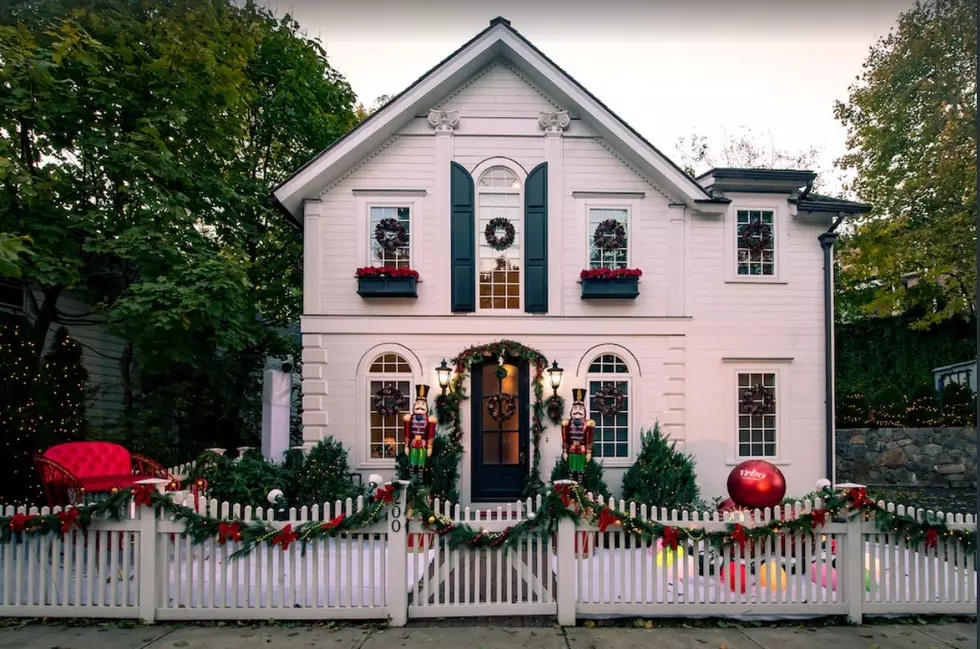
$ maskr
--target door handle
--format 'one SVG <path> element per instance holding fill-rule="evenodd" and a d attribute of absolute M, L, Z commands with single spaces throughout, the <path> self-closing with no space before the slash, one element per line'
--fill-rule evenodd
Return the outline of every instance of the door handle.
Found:
<path fill-rule="evenodd" d="M 526 455 L 524 451 L 521 451 L 519 455 L 519 460 L 521 465 L 524 465 L 526 461 Z"/>

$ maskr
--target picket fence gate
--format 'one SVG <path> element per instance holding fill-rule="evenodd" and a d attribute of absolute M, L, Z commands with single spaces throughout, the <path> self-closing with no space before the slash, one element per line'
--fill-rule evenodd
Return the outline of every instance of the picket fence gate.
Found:
<path fill-rule="evenodd" d="M 588 523 L 563 520 L 552 537 L 530 536 L 507 548 L 451 548 L 417 521 L 407 521 L 404 489 L 386 517 L 374 525 L 325 541 L 281 548 L 260 545 L 246 559 L 230 560 L 238 544 L 192 543 L 179 523 L 155 517 L 153 510 L 134 506 L 122 521 L 94 521 L 87 530 L 62 535 L 17 535 L 0 545 L 0 616 L 106 618 L 154 620 L 298 620 L 385 619 L 398 627 L 411 618 L 512 615 L 554 615 L 562 625 L 572 625 L 578 617 L 726 616 L 730 617 L 847 615 L 856 624 L 865 614 L 976 614 L 976 561 L 951 539 L 941 538 L 935 548 L 907 547 L 903 539 L 879 532 L 860 516 L 822 526 L 815 535 L 787 536 L 765 542 L 751 554 L 735 547 L 713 555 L 702 538 L 678 554 L 634 538 L 619 526 L 600 532 Z M 434 509 L 453 521 L 491 532 L 501 531 L 537 513 L 541 499 L 483 510 L 435 501 Z M 623 501 L 598 499 L 606 507 L 679 527 L 720 531 L 737 516 L 654 510 Z M 272 511 L 179 495 L 174 497 L 208 515 L 267 521 L 279 528 Z M 360 499 L 288 511 L 291 524 L 351 514 L 370 504 Z M 818 501 L 753 512 L 751 520 L 764 522 L 795 516 L 821 506 Z M 974 516 L 944 515 L 950 529 L 976 530 Z M 924 518 L 928 512 L 887 505 L 889 510 Z M 48 513 L 34 508 L 23 513 Z"/>

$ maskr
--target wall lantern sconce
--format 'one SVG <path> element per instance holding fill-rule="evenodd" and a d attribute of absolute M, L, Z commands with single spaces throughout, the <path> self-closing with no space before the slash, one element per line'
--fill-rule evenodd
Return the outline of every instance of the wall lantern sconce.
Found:
<path fill-rule="evenodd" d="M 442 361 L 440 366 L 436 368 L 438 380 L 443 396 L 446 392 L 450 381 L 452 370 L 447 364 L 445 357 Z"/>
<path fill-rule="evenodd" d="M 549 377 L 549 381 L 553 389 L 554 395 L 556 395 L 561 383 L 563 372 L 563 368 L 559 367 L 557 361 L 553 361 L 552 366 L 547 371 Z"/>

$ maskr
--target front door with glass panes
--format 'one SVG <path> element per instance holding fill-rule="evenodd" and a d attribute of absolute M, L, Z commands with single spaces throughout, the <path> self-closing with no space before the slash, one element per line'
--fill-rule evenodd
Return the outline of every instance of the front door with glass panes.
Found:
<path fill-rule="evenodd" d="M 472 367 L 471 429 L 472 487 L 471 500 L 475 502 L 499 502 L 519 499 L 527 476 L 529 435 L 528 425 L 530 376 L 528 363 L 523 361 L 505 360 Z"/>

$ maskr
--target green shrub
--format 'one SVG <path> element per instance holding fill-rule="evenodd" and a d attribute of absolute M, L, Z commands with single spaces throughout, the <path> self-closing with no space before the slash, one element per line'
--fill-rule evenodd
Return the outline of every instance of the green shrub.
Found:
<path fill-rule="evenodd" d="M 347 448 L 330 436 L 318 442 L 305 456 L 298 451 L 289 451 L 281 471 L 284 494 L 290 506 L 300 507 L 305 506 L 321 505 L 348 498 L 355 498 L 363 492 L 351 479 Z"/>
<path fill-rule="evenodd" d="M 944 388 L 940 397 L 941 418 L 944 426 L 967 426 L 976 425 L 976 394 L 966 386 L 958 383 L 949 383 Z"/>
<path fill-rule="evenodd" d="M 869 417 L 869 406 L 868 401 L 863 393 L 844 393 L 837 399 L 836 408 L 837 425 L 841 428 L 861 428 L 867 425 Z"/>
<path fill-rule="evenodd" d="M 869 427 L 874 428 L 895 428 L 904 426 L 906 417 L 906 398 L 897 388 L 889 387 L 884 390 L 873 400 L 875 404 L 869 415 Z"/>
<path fill-rule="evenodd" d="M 610 491 L 604 479 L 603 468 L 594 458 L 589 461 L 587 465 L 582 487 L 586 493 L 591 493 L 597 497 L 599 496 L 610 497 Z M 551 475 L 551 481 L 566 479 L 569 477 L 567 460 L 559 456 Z"/>
<path fill-rule="evenodd" d="M 675 441 L 671 441 L 662 433 L 658 421 L 651 432 L 641 432 L 641 449 L 636 461 L 628 470 L 624 476 L 622 486 L 623 498 L 650 506 L 668 508 L 688 508 L 701 501 L 694 468 L 695 464 L 692 457 L 677 450 Z"/>
<path fill-rule="evenodd" d="M 247 506 L 269 508 L 267 496 L 272 489 L 283 488 L 281 470 L 279 466 L 264 459 L 259 451 L 249 450 L 238 460 L 207 452 L 197 460 L 202 467 L 200 474 L 207 482 L 208 497 L 220 501 Z"/>
<path fill-rule="evenodd" d="M 928 427 L 939 426 L 943 423 L 938 396 L 933 386 L 929 384 L 921 384 L 912 390 L 909 396 L 906 414 L 906 425 L 910 427 Z"/>
<path fill-rule="evenodd" d="M 453 448 L 450 444 L 447 436 L 438 433 L 433 440 L 433 453 L 428 459 L 422 475 L 422 484 L 428 488 L 432 497 L 437 498 L 445 502 L 459 503 L 459 498 L 457 487 L 458 469 L 461 456 L 459 449 Z M 409 470 L 408 455 L 401 451 L 396 458 L 396 474 L 398 478 L 405 480 L 409 479 Z"/>

